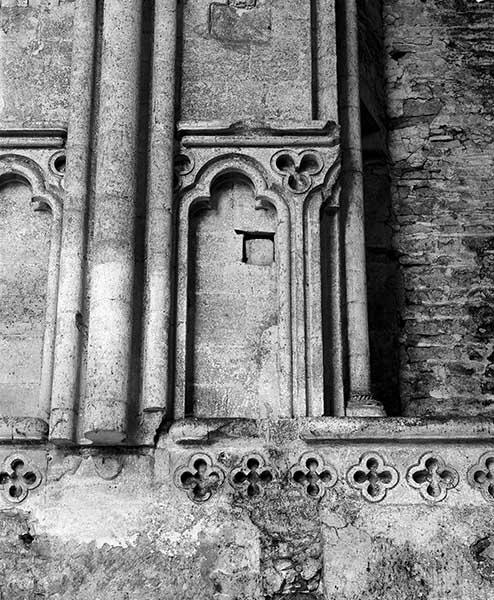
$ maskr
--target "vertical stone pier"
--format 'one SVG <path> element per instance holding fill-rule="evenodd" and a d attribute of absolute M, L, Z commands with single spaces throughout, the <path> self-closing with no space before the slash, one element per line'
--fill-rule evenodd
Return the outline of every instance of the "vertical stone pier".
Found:
<path fill-rule="evenodd" d="M 177 22 L 177 0 L 164 0 L 155 4 L 152 82 L 152 103 L 148 177 L 148 196 L 147 213 L 145 302 L 142 403 L 145 412 L 162 412 L 167 407 L 168 387 L 168 370 L 171 286 L 172 212 L 174 181 L 173 173 L 175 126 L 175 73 Z"/>
<path fill-rule="evenodd" d="M 113 444 L 122 442 L 126 439 L 127 409 L 129 387 L 132 323 L 132 298 L 134 267 L 134 243 L 137 164 L 137 142 L 141 21 L 142 6 L 140 0 L 123 0 L 119 2 L 108 0 L 104 3 L 99 115 L 97 137 L 97 157 L 90 285 L 91 295 L 90 308 L 84 436 L 96 444 Z"/>
<path fill-rule="evenodd" d="M 381 416 L 385 414 L 381 405 L 372 396 L 370 376 L 370 359 L 367 300 L 363 190 L 363 176 L 360 115 L 359 70 L 357 24 L 357 0 L 342 0 L 337 3 L 337 12 L 339 24 L 340 62 L 338 77 L 340 100 L 339 105 L 342 139 L 342 203 L 344 215 L 344 241 L 346 284 L 347 327 L 349 394 L 346 412 L 347 416 Z"/>
<path fill-rule="evenodd" d="M 86 246 L 86 220 L 88 207 L 91 131 L 97 10 L 97 0 L 79 0 L 76 6 L 70 96 L 69 134 L 67 143 L 66 194 L 63 211 L 62 244 L 55 353 L 50 422 L 50 439 L 58 444 L 74 442 L 79 389 L 79 372 L 81 364 L 81 322 L 83 310 L 85 250 Z"/>

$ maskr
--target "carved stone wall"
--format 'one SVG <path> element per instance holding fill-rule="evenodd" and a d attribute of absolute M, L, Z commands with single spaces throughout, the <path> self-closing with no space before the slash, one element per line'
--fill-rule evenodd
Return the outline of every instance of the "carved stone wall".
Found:
<path fill-rule="evenodd" d="M 487 218 L 492 190 L 490 43 L 493 11 L 489 2 L 397 0 L 378 2 L 345 0 L 284 1 L 280 0 L 77 0 L 59 0 L 0 0 L 0 91 L 4 97 L 0 125 L 0 599 L 19 600 L 402 600 L 491 600 L 494 595 L 494 430 L 490 413 L 490 226 Z M 367 234 L 370 346 L 369 356 L 364 230 Z M 478 46 L 470 40 L 471 31 L 483 33 Z M 391 119 L 388 154 L 385 109 Z"/>

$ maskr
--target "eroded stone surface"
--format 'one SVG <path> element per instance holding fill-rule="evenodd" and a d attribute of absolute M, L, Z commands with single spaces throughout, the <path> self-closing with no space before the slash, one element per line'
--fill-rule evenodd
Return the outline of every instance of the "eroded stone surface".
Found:
<path fill-rule="evenodd" d="M 402 401 L 406 414 L 475 414 L 481 409 L 483 414 L 490 414 L 492 403 L 491 350 L 490 343 L 492 316 L 490 249 L 493 234 L 489 216 L 491 210 L 494 137 L 492 96 L 492 55 L 489 50 L 492 39 L 492 2 L 384 1 L 387 91 L 387 101 L 390 126 L 389 140 L 392 163 L 393 208 L 396 215 L 394 246 L 399 256 L 403 281 L 401 380 Z"/>
<path fill-rule="evenodd" d="M 102 478 L 94 468 L 95 451 L 50 453 L 45 481 L 19 507 L 3 502 L 0 512 L 0 562 L 4 575 L 0 589 L 9 598 L 19 599 L 42 597 L 73 600 L 127 598 L 157 598 L 263 599 L 382 598 L 389 600 L 420 597 L 436 599 L 447 597 L 487 600 L 493 592 L 491 556 L 491 524 L 494 506 L 467 482 L 466 469 L 486 448 L 475 446 L 450 452 L 450 462 L 460 473 L 460 481 L 439 506 L 432 508 L 403 477 L 380 504 L 367 501 L 345 481 L 345 473 L 362 451 L 362 446 L 330 446 L 319 452 L 334 462 L 339 481 L 321 497 L 312 497 L 289 479 L 290 465 L 303 447 L 296 441 L 283 451 L 271 445 L 252 445 L 277 471 L 279 477 L 268 484 L 263 495 L 251 497 L 227 482 L 206 502 L 196 503 L 172 482 L 174 469 L 196 453 L 193 446 L 183 448 L 168 443 L 166 449 L 139 455 L 119 454 L 123 470 L 113 479 Z M 225 472 L 234 472 L 246 450 L 245 444 L 217 442 L 206 451 Z M 417 460 L 420 449 L 415 446 L 390 445 L 385 458 L 403 475 Z M 24 454 L 44 470 L 42 455 L 23 450 Z M 442 455 L 449 446 L 433 445 L 434 454 Z M 368 442 L 364 447 L 375 452 L 379 448 Z"/>

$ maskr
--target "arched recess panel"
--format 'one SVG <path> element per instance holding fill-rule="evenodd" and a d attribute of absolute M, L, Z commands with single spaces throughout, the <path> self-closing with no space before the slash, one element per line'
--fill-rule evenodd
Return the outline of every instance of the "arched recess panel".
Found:
<path fill-rule="evenodd" d="M 281 408 L 279 372 L 280 334 L 280 269 L 282 260 L 280 256 L 277 210 L 272 203 L 257 203 L 254 190 L 249 180 L 239 174 L 229 174 L 220 178 L 213 186 L 209 203 L 192 206 L 189 218 L 188 251 L 186 370 L 186 414 L 202 417 L 259 417 L 278 416 L 284 412 Z"/>
<path fill-rule="evenodd" d="M 46 203 L 32 203 L 33 192 L 28 184 L 18 180 L 0 179 L 0 391 L 0 416 L 49 418 L 49 396 L 43 389 L 43 355 L 46 338 L 50 259 L 53 221 L 51 211 Z"/>

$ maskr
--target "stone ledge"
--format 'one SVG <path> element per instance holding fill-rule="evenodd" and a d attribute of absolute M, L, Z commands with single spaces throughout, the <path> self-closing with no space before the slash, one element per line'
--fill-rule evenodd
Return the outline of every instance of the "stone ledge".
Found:
<path fill-rule="evenodd" d="M 429 419 L 412 417 L 367 418 L 362 417 L 324 417 L 320 418 L 310 418 L 267 420 L 243 419 L 206 419 L 188 418 L 173 423 L 164 437 L 178 444 L 211 444 L 221 441 L 235 439 L 260 439 L 268 441 L 274 437 L 288 442 L 298 439 L 310 443 L 339 442 L 400 442 L 427 443 L 434 441 L 445 443 L 450 442 L 464 442 L 477 443 L 494 441 L 494 421 L 489 418 L 433 418 Z"/>
<path fill-rule="evenodd" d="M 0 148 L 4 149 L 11 148 L 61 148 L 65 147 L 67 135 L 67 127 L 63 126 L 53 126 L 48 125 L 36 127 L 18 127 L 0 128 Z"/>
<path fill-rule="evenodd" d="M 334 134 L 338 129 L 337 125 L 332 121 L 313 120 L 305 122 L 269 121 L 258 122 L 244 121 L 232 122 L 219 120 L 217 121 L 180 121 L 177 126 L 178 135 L 237 135 L 241 134 L 248 135 L 255 133 L 277 135 L 297 134 L 300 135 L 318 135 L 325 136 L 329 134 Z"/>
<path fill-rule="evenodd" d="M 177 132 L 183 147 L 261 147 L 298 146 L 331 147 L 339 144 L 339 129 L 335 122 L 329 121 L 311 121 L 304 123 L 295 122 L 291 123 L 263 122 L 241 122 L 232 123 L 225 121 L 213 121 L 209 122 L 180 122 L 177 127 Z"/>

